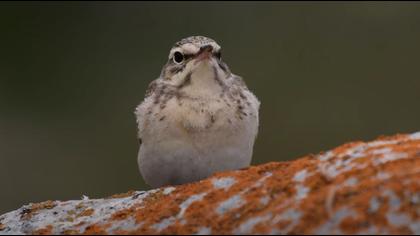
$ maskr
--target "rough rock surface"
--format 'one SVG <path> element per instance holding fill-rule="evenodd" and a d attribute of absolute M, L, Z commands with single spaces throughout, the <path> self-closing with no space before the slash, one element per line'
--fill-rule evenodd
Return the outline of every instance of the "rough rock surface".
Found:
<path fill-rule="evenodd" d="M 0 216 L 0 234 L 147 234 L 333 234 L 420 234 L 420 132 L 412 134 L 383 137 L 371 142 L 351 142 L 317 155 L 309 155 L 292 162 L 270 163 L 237 171 L 220 173 L 200 182 L 174 187 L 169 187 L 143 192 L 131 192 L 104 199 L 87 199 L 71 201 L 49 201 L 27 205 L 15 211 Z"/>

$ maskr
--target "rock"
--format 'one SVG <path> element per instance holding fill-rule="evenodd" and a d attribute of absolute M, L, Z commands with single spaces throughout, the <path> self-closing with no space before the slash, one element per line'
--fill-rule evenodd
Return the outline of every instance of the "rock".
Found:
<path fill-rule="evenodd" d="M 134 191 L 101 199 L 87 199 L 68 201 L 50 201 L 27 205 L 15 211 L 0 216 L 0 234 L 204 234 L 406 234 L 420 234 L 420 132 L 409 135 L 397 135 L 390 137 L 383 137 L 371 142 L 351 142 L 317 155 L 309 155 L 294 161 L 270 163 L 241 170 L 220 173 L 199 182 L 178 186 L 161 188 L 145 192 Z"/>

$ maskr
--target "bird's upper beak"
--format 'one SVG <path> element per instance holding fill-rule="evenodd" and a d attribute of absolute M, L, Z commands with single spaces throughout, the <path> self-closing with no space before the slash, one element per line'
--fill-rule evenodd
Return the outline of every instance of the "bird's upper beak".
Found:
<path fill-rule="evenodd" d="M 195 61 L 194 65 L 202 61 L 207 59 L 208 60 L 212 56 L 212 52 L 213 48 L 211 45 L 206 45 L 201 47 L 199 53 L 198 51 Z"/>

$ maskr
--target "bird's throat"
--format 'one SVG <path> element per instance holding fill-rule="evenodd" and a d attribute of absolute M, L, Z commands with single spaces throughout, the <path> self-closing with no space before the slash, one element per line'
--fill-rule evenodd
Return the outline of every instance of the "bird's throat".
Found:
<path fill-rule="evenodd" d="M 184 92 L 190 96 L 195 97 L 213 97 L 218 95 L 222 90 L 222 86 L 220 82 L 220 78 L 221 74 L 219 70 L 209 63 L 202 63 L 192 71 L 190 75 L 190 81 L 188 85 L 183 88 L 183 92 Z"/>

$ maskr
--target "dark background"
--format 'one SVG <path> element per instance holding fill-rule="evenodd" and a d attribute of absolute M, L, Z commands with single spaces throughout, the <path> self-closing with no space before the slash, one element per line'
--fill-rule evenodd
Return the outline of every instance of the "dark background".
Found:
<path fill-rule="evenodd" d="M 225 3 L 105 2 L 21 3 L 1 2 L 0 8 L 0 213 L 20 207 L 23 204 L 51 199 L 79 199 L 83 194 L 96 198 L 135 189 L 147 189 L 137 169 L 137 152 L 136 125 L 133 111 L 143 98 L 147 84 L 158 76 L 173 43 L 189 35 L 204 35 L 216 39 L 223 48 L 223 57 L 234 73 L 243 76 L 249 87 L 261 100 L 260 130 L 255 148 L 253 164 L 294 159 L 309 153 L 317 153 L 348 141 L 372 139 L 380 135 L 419 131 L 420 102 L 420 3 L 375 2 L 343 3 L 293 3 L 283 2 L 257 3 L 249 2 Z"/>

